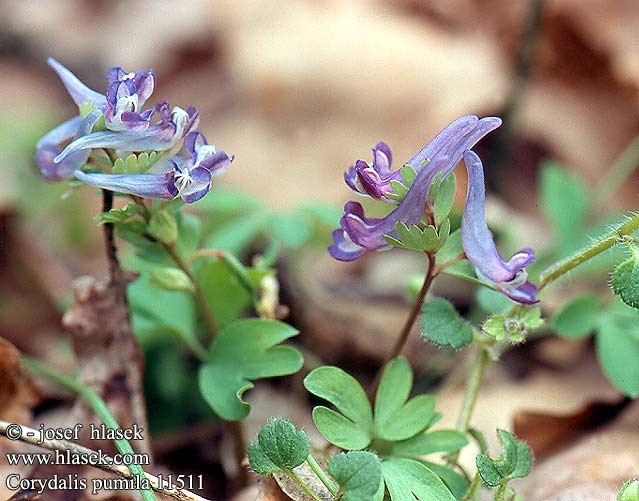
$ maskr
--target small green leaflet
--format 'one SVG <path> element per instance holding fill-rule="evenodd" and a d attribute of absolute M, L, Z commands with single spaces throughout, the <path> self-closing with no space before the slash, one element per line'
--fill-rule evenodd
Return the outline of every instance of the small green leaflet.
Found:
<path fill-rule="evenodd" d="M 394 441 L 404 440 L 414 436 L 425 429 L 431 421 L 435 413 L 435 398 L 431 395 L 419 395 L 408 401 L 413 382 L 413 373 L 405 358 L 399 357 L 386 364 L 377 392 L 375 402 L 374 434 L 378 438 Z"/>
<path fill-rule="evenodd" d="M 332 403 L 339 412 L 323 406 L 316 407 L 313 412 L 313 419 L 318 429 L 329 442 L 348 450 L 357 450 L 369 447 L 385 457 L 415 457 L 438 452 L 447 452 L 457 450 L 467 444 L 467 440 L 463 434 L 453 430 L 425 431 L 438 421 L 441 415 L 435 412 L 435 398 L 426 394 L 409 399 L 412 386 L 413 375 L 407 361 L 401 356 L 389 362 L 384 369 L 376 395 L 374 416 L 364 390 L 354 378 L 337 367 L 321 367 L 311 372 L 303 382 L 308 391 Z"/>
<path fill-rule="evenodd" d="M 447 300 L 443 298 L 434 298 L 423 305 L 421 318 L 422 320 L 422 335 L 428 340 L 440 346 L 449 346 L 456 349 L 466 346 L 472 342 L 473 332 L 472 325 L 459 316 L 453 305 Z"/>
<path fill-rule="evenodd" d="M 611 283 L 614 293 L 620 297 L 626 304 L 634 308 L 639 309 L 639 246 L 634 243 L 628 243 L 628 248 L 631 254 L 630 258 L 619 264 L 611 274 Z"/>
<path fill-rule="evenodd" d="M 540 178 L 540 204 L 547 218 L 552 225 L 557 242 L 557 246 L 560 254 L 567 254 L 573 251 L 583 243 L 584 237 L 584 221 L 588 206 L 588 195 L 583 182 L 558 164 L 550 162 L 543 166 Z"/>
<path fill-rule="evenodd" d="M 549 323 L 551 328 L 559 335 L 568 338 L 576 339 L 587 336 L 594 331 L 599 314 L 600 316 L 599 302 L 596 296 L 589 294 L 578 296 L 569 302 L 557 313 L 552 318 Z"/>
<path fill-rule="evenodd" d="M 351 451 L 346 453 L 339 453 L 331 459 L 328 469 L 329 474 L 338 482 L 342 495 L 340 499 L 344 501 L 381 501 L 384 492 L 380 487 L 382 480 L 381 462 L 375 454 L 367 451 Z"/>
<path fill-rule="evenodd" d="M 325 366 L 313 370 L 304 380 L 304 385 L 309 392 L 332 403 L 341 413 L 336 412 L 324 406 L 315 407 L 313 411 L 313 420 L 321 434 L 330 442 L 344 449 L 351 450 L 363 449 L 369 445 L 372 439 L 372 426 L 373 418 L 370 404 L 363 389 L 356 379 L 337 367 Z"/>
<path fill-rule="evenodd" d="M 502 446 L 502 455 L 497 459 L 492 459 L 484 453 L 477 454 L 476 463 L 480 475 L 485 484 L 491 487 L 497 487 L 515 478 L 523 478 L 529 474 L 532 464 L 532 458 L 529 447 L 525 442 L 518 440 L 509 432 L 504 430 L 498 429 L 497 434 Z"/>
<path fill-rule="evenodd" d="M 130 203 L 120 208 L 112 209 L 106 212 L 95 217 L 99 224 L 110 223 L 119 223 L 124 221 L 132 217 L 136 214 L 140 212 L 141 208 L 138 204 L 134 203 Z"/>
<path fill-rule="evenodd" d="M 639 312 L 619 301 L 614 301 L 601 316 L 598 322 L 596 340 L 596 350 L 600 364 L 605 374 L 615 386 L 624 393 L 634 398 L 639 396 L 639 348 Z"/>
<path fill-rule="evenodd" d="M 222 329 L 211 345 L 209 360 L 199 368 L 199 384 L 202 395 L 216 413 L 225 420 L 240 420 L 247 416 L 251 407 L 242 400 L 242 394 L 254 386 L 252 380 L 287 375 L 297 372 L 301 368 L 303 360 L 299 351 L 292 347 L 278 345 L 283 341 L 298 334 L 297 330 L 285 323 L 274 320 L 252 319 L 244 319 L 233 322 Z"/>
<path fill-rule="evenodd" d="M 617 496 L 616 501 L 639 501 L 639 480 L 630 480 L 625 483 L 620 491 Z"/>
<path fill-rule="evenodd" d="M 390 459 L 382 462 L 382 469 L 384 480 L 392 501 L 456 501 L 454 497 L 441 479 L 424 464 L 411 459 Z"/>
<path fill-rule="evenodd" d="M 113 165 L 113 174 L 138 174 L 145 173 L 158 159 L 158 154 L 154 151 L 150 153 L 144 152 L 137 155 L 132 153 L 124 159 L 122 158 L 117 158 Z"/>
<path fill-rule="evenodd" d="M 443 181 L 441 183 L 434 200 L 434 216 L 435 222 L 438 226 L 447 218 L 453 206 L 456 189 L 456 178 L 454 174 L 452 174 Z"/>
<path fill-rule="evenodd" d="M 260 431 L 258 435 L 258 442 L 249 443 L 248 455 L 251 468 L 260 475 L 265 475 L 277 472 L 289 472 L 304 462 L 309 455 L 310 445 L 308 437 L 304 431 L 297 431 L 292 423 L 280 418 L 273 418 Z"/>

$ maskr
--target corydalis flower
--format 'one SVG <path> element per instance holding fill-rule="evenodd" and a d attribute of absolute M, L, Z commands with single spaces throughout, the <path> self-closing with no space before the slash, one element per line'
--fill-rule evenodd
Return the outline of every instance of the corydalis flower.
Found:
<path fill-rule="evenodd" d="M 524 248 L 513 255 L 508 262 L 503 260 L 497 250 L 491 233 L 487 225 L 485 215 L 485 190 L 483 166 L 479 156 L 470 150 L 463 154 L 468 174 L 468 187 L 467 200 L 461 223 L 461 234 L 463 247 L 469 261 L 474 265 L 479 278 L 504 293 L 514 301 L 525 304 L 533 304 L 539 301 L 536 297 L 538 287 L 529 281 L 525 267 L 535 261 L 534 252 L 529 248 Z"/>
<path fill-rule="evenodd" d="M 397 238 L 395 227 L 397 222 L 402 221 L 408 226 L 419 223 L 424 212 L 429 191 L 433 181 L 438 174 L 444 179 L 451 174 L 465 151 L 471 148 L 484 136 L 501 125 L 501 119 L 494 117 L 488 117 L 481 119 L 473 115 L 467 115 L 457 120 L 440 132 L 436 137 L 408 162 L 418 173 L 410 189 L 398 207 L 384 218 L 366 218 L 361 204 L 351 201 L 344 206 L 344 214 L 340 221 L 341 227 L 333 232 L 334 244 L 328 249 L 332 256 L 339 260 L 348 261 L 356 259 L 368 251 L 377 250 L 388 246 L 384 234 Z M 388 166 L 390 167 L 390 150 L 388 150 Z"/>
<path fill-rule="evenodd" d="M 143 174 L 121 174 L 85 173 L 79 170 L 75 172 L 75 177 L 85 183 L 104 189 L 147 198 L 170 199 L 180 196 L 184 202 L 189 203 L 195 202 L 204 196 L 210 189 L 213 177 L 221 174 L 226 171 L 234 158 L 223 151 L 216 151 L 215 147 L 207 143 L 203 134 L 199 132 L 192 132 L 185 140 L 184 146 L 188 156 L 175 156 L 163 164 L 162 172 L 155 172 Z"/>
<path fill-rule="evenodd" d="M 140 111 L 154 90 L 155 84 L 155 75 L 153 71 L 139 71 L 129 74 L 119 67 L 109 68 L 107 75 L 109 84 L 105 96 L 89 88 L 83 83 L 69 70 L 53 58 L 49 58 L 48 63 L 56 72 L 62 81 L 70 95 L 78 107 L 86 103 L 91 103 L 103 112 L 107 129 L 115 131 L 130 129 L 140 131 L 149 126 L 151 117 L 154 112 L 154 108 L 144 111 Z"/>
<path fill-rule="evenodd" d="M 396 201 L 388 197 L 388 193 L 393 193 L 391 181 L 395 180 L 401 182 L 402 178 L 400 170 L 391 171 L 392 153 L 388 145 L 380 141 L 372 150 L 373 154 L 373 163 L 369 164 L 362 160 L 358 160 L 344 175 L 346 183 L 357 193 L 390 203 L 396 203 Z M 482 126 L 477 116 L 473 115 L 467 115 L 461 117 L 450 124 L 441 131 L 416 155 L 407 163 L 418 173 L 423 167 L 424 163 L 433 158 L 449 142 Z M 451 171 L 461 158 L 461 155 L 452 166 Z M 450 172 L 442 172 L 443 177 L 449 176 Z"/>
<path fill-rule="evenodd" d="M 49 181 L 61 181 L 72 177 L 75 170 L 79 169 L 88 159 L 89 151 L 80 151 L 68 156 L 61 162 L 55 163 L 54 158 L 62 152 L 61 144 L 73 138 L 78 139 L 91 133 L 93 127 L 102 114 L 99 110 L 95 110 L 83 119 L 78 115 L 55 128 L 44 136 L 36 145 L 35 159 L 41 170 L 42 177 Z"/>
<path fill-rule="evenodd" d="M 161 102 L 155 107 L 161 118 L 161 123 L 151 125 L 143 131 L 130 130 L 114 131 L 99 131 L 73 141 L 55 158 L 56 163 L 62 161 L 68 156 L 78 151 L 96 148 L 109 148 L 124 151 L 163 151 L 171 149 L 199 125 L 199 112 L 191 106 L 186 110 L 176 106 L 171 111 L 167 102 Z"/>

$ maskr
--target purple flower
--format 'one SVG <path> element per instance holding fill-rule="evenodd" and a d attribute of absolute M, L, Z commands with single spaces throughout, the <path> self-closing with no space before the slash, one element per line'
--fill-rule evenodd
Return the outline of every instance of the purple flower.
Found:
<path fill-rule="evenodd" d="M 372 166 L 362 160 L 358 160 L 344 175 L 347 185 L 360 194 L 369 196 L 375 199 L 391 203 L 397 203 L 387 195 L 394 192 L 390 181 L 402 181 L 400 170 L 391 171 L 392 155 L 390 148 L 384 142 L 380 142 L 372 149 L 373 155 Z M 480 120 L 474 115 L 465 115 L 454 121 L 437 134 L 424 148 L 407 163 L 417 172 L 444 147 L 451 141 L 466 134 L 483 125 L 479 125 Z M 442 173 L 443 177 L 447 177 L 460 159 L 461 155 L 451 167 L 450 172 L 446 171 Z M 476 138 L 477 142 L 483 136 Z"/>
<path fill-rule="evenodd" d="M 534 252 L 529 248 L 524 248 L 513 255 L 508 262 L 504 261 L 497 250 L 491 233 L 487 225 L 485 215 L 485 191 L 483 165 L 478 155 L 472 151 L 468 151 L 463 154 L 468 174 L 468 189 L 467 200 L 461 223 L 461 234 L 463 247 L 469 261 L 474 265 L 479 278 L 504 293 L 514 301 L 525 304 L 533 304 L 538 302 L 536 295 L 538 288 L 528 280 L 525 267 L 535 261 Z"/>
<path fill-rule="evenodd" d="M 85 173 L 79 170 L 74 173 L 76 178 L 83 182 L 100 188 L 147 198 L 172 199 L 179 196 L 187 203 L 195 202 L 204 196 L 210 189 L 213 177 L 221 174 L 229 168 L 233 158 L 223 151 L 216 151 L 214 146 L 207 144 L 205 137 L 199 132 L 193 132 L 186 137 L 185 146 L 188 156 L 176 156 L 168 160 L 162 168 L 163 172 L 140 174 L 121 174 Z"/>
<path fill-rule="evenodd" d="M 53 159 L 62 151 L 61 144 L 75 137 L 77 139 L 90 134 L 93 127 L 102 114 L 99 110 L 95 110 L 83 119 L 77 116 L 63 123 L 45 135 L 36 145 L 36 153 L 34 157 L 40 168 L 42 177 L 49 181 L 61 181 L 73 177 L 74 171 L 80 168 L 87 160 L 90 152 L 87 150 L 79 151 L 65 158 L 62 162 L 56 163 Z"/>
<path fill-rule="evenodd" d="M 339 260 L 348 261 L 356 259 L 368 251 L 377 250 L 388 246 L 384 234 L 397 238 L 395 227 L 397 222 L 402 221 L 408 226 L 419 224 L 424 211 L 431 184 L 440 172 L 443 179 L 450 175 L 466 150 L 473 147 L 481 138 L 501 125 L 501 119 L 494 117 L 487 117 L 480 120 L 475 115 L 468 115 L 457 120 L 443 130 L 412 159 L 408 163 L 418 174 L 408 192 L 397 208 L 384 218 L 366 218 L 361 204 L 351 201 L 346 203 L 343 216 L 340 221 L 341 227 L 333 232 L 334 244 L 328 249 L 332 256 Z M 390 167 L 391 156 L 390 151 L 379 143 L 375 149 L 385 156 Z M 383 157 L 376 161 L 381 176 L 388 170 Z M 376 185 L 381 193 L 385 188 L 381 185 Z"/>
<path fill-rule="evenodd" d="M 56 71 L 76 105 L 80 106 L 88 102 L 99 108 L 104 114 L 107 128 L 114 131 L 131 129 L 138 131 L 143 130 L 150 125 L 150 119 L 154 112 L 154 108 L 141 112 L 143 105 L 153 92 L 155 85 L 155 75 L 152 70 L 148 72 L 140 71 L 133 73 L 128 73 L 119 67 L 109 68 L 107 75 L 109 84 L 105 96 L 89 88 L 84 84 L 68 69 L 53 58 L 49 58 L 48 63 Z"/>
<path fill-rule="evenodd" d="M 161 118 L 161 123 L 151 125 L 144 130 L 99 131 L 73 141 L 53 160 L 57 162 L 63 161 L 67 156 L 79 151 L 97 148 L 110 148 L 122 151 L 164 151 L 170 149 L 176 145 L 188 134 L 196 128 L 199 123 L 199 112 L 191 106 L 186 110 L 176 106 L 170 112 L 168 102 L 161 102 L 155 107 Z"/>

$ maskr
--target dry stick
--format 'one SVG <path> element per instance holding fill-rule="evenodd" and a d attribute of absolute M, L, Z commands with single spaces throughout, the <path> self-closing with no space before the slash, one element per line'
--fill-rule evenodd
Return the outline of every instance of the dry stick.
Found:
<path fill-rule="evenodd" d="M 69 451 L 74 455 L 86 457 L 98 457 L 99 452 L 72 442 L 64 440 L 39 440 L 40 434 L 38 430 L 25 426 L 0 420 L 0 435 L 4 436 L 12 440 L 16 440 L 50 450 L 59 451 Z M 147 472 L 143 472 L 155 492 L 162 494 L 181 501 L 210 501 L 185 489 L 174 489 L 161 487 L 157 477 Z M 126 466 L 109 463 L 113 459 L 107 456 L 103 456 L 106 462 L 99 464 L 92 464 L 95 468 L 126 478 L 132 478 L 132 475 Z M 7 437 L 7 428 L 9 428 L 11 434 L 15 426 L 19 426 L 21 430 L 21 435 L 19 439 Z"/>

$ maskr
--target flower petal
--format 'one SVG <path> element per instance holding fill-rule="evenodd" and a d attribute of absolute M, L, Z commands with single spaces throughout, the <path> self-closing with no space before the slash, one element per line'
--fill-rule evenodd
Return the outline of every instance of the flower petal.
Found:
<path fill-rule="evenodd" d="M 76 138 L 80 138 L 90 133 L 93 127 L 102 114 L 99 110 L 94 110 L 82 120 L 78 117 L 66 122 L 52 131 L 39 141 L 35 155 L 35 159 L 41 170 L 41 176 L 45 179 L 52 182 L 61 181 L 73 177 L 74 170 L 78 169 L 86 162 L 90 152 L 88 151 L 79 151 L 65 158 L 63 162 L 56 163 L 54 159 L 61 151 L 60 142 L 70 139 L 67 135 L 71 130 L 70 123 L 78 124 L 74 133 Z M 60 141 L 52 142 L 46 142 L 49 140 L 56 140 Z M 80 119 L 79 123 L 76 119 Z"/>
<path fill-rule="evenodd" d="M 462 244 L 467 257 L 477 270 L 480 277 L 501 290 L 514 300 L 528 304 L 536 302 L 535 294 L 537 289 L 533 284 L 527 281 L 525 267 L 535 260 L 532 249 L 526 248 L 518 252 L 507 262 L 503 260 L 496 247 L 492 234 L 488 228 L 485 215 L 485 190 L 483 166 L 481 160 L 477 154 L 468 150 L 464 155 L 464 159 L 468 173 L 468 188 L 467 199 L 461 223 L 461 230 Z"/>
<path fill-rule="evenodd" d="M 76 105 L 79 106 L 87 101 L 98 107 L 103 107 L 106 103 L 106 97 L 103 95 L 89 88 L 76 77 L 73 73 L 60 63 L 51 57 L 47 61 L 50 66 L 56 71 Z"/>
<path fill-rule="evenodd" d="M 328 249 L 329 253 L 336 259 L 343 261 L 351 261 L 357 259 L 366 252 L 366 249 L 354 243 L 343 229 L 339 228 L 334 230 L 332 234 L 334 242 Z"/>
<path fill-rule="evenodd" d="M 73 173 L 77 179 L 87 184 L 111 191 L 139 196 L 144 198 L 173 199 L 178 194 L 169 190 L 168 174 L 121 174 L 87 173 L 77 170 Z"/>

